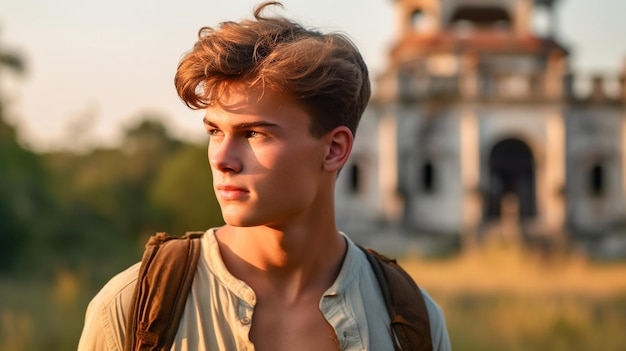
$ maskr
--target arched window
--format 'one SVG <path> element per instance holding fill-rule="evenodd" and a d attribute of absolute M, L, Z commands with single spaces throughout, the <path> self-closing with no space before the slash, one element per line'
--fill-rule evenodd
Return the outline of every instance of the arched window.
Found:
<path fill-rule="evenodd" d="M 421 190 L 426 193 L 433 193 L 435 190 L 435 169 L 433 163 L 429 160 L 422 165 L 421 174 Z"/>
<path fill-rule="evenodd" d="M 588 185 L 589 191 L 592 196 L 602 196 L 605 192 L 606 185 L 605 182 L 605 171 L 603 166 L 599 163 L 597 163 L 589 170 Z"/>
<path fill-rule="evenodd" d="M 411 27 L 415 32 L 427 32 L 433 29 L 435 23 L 432 16 L 432 13 L 425 11 L 419 8 L 412 11 L 409 18 Z"/>
<path fill-rule="evenodd" d="M 362 185 L 361 172 L 360 168 L 357 163 L 352 163 L 348 168 L 348 172 L 349 189 L 350 193 L 355 194 L 359 193 L 362 189 Z"/>
<path fill-rule="evenodd" d="M 411 27 L 416 30 L 420 29 L 420 25 L 423 25 L 424 18 L 424 14 L 422 10 L 421 9 L 417 9 L 412 12 L 410 18 L 411 23 Z"/>

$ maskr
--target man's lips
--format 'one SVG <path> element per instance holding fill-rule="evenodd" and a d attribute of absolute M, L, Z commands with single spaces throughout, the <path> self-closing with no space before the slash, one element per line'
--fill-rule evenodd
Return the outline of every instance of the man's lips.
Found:
<path fill-rule="evenodd" d="M 247 189 L 231 185 L 219 185 L 215 188 L 217 189 L 217 193 L 219 197 L 225 200 L 237 200 L 242 198 L 248 195 L 249 191 Z"/>

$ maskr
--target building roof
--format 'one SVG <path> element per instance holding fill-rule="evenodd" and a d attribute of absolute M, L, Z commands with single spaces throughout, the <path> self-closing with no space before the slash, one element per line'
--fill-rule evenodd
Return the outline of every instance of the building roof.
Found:
<path fill-rule="evenodd" d="M 568 55 L 568 50 L 551 38 L 542 38 L 534 36 L 515 36 L 505 32 L 501 32 L 490 30 L 475 31 L 468 35 L 463 35 L 453 32 L 444 32 L 433 35 L 426 36 L 422 35 L 409 35 L 398 41 L 392 48 L 390 53 L 392 58 L 419 56 L 429 53 L 463 52 L 467 50 L 479 53 L 505 53 L 520 54 L 524 53 L 535 54 L 547 53 L 555 51 L 559 51 L 564 55 Z"/>

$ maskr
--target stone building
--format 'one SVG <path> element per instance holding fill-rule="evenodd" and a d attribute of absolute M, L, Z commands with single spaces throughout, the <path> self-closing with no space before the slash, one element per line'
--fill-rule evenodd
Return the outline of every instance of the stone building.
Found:
<path fill-rule="evenodd" d="M 387 69 L 377 78 L 375 94 L 362 122 L 350 162 L 343 171 L 337 186 L 338 219 L 340 226 L 357 233 L 372 233 L 394 228 L 406 235 L 418 235 L 476 242 L 489 235 L 510 235 L 501 231 L 504 216 L 516 222 L 519 238 L 527 242 L 581 241 L 594 244 L 621 230 L 626 216 L 626 89 L 623 71 L 610 76 L 579 77 L 570 69 L 568 48 L 557 41 L 555 0 L 394 0 L 397 16 L 397 33 L 389 53 Z M 540 33 L 533 24 L 540 18 L 543 27 Z"/>

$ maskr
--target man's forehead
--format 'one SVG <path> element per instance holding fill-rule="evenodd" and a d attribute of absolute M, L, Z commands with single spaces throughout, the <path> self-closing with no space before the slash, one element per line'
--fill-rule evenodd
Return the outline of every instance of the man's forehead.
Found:
<path fill-rule="evenodd" d="M 212 101 L 210 105 L 205 108 L 205 116 L 210 119 L 213 116 L 224 114 L 245 115 L 261 115 L 280 114 L 286 111 L 299 111 L 308 115 L 308 111 L 302 104 L 297 102 L 293 99 L 273 92 L 268 90 L 262 95 L 254 93 L 250 94 L 248 92 L 239 90 L 235 91 L 230 90 L 228 94 L 221 95 L 221 97 Z"/>
<path fill-rule="evenodd" d="M 307 131 L 310 127 L 311 121 L 310 114 L 298 104 L 276 97 L 265 96 L 261 101 L 253 101 L 247 100 L 242 96 L 238 102 L 229 105 L 221 104 L 215 104 L 205 108 L 205 115 L 203 119 L 203 123 L 208 126 L 221 128 L 247 128 L 254 127 L 259 128 L 284 129 L 299 128 L 304 127 Z"/>

